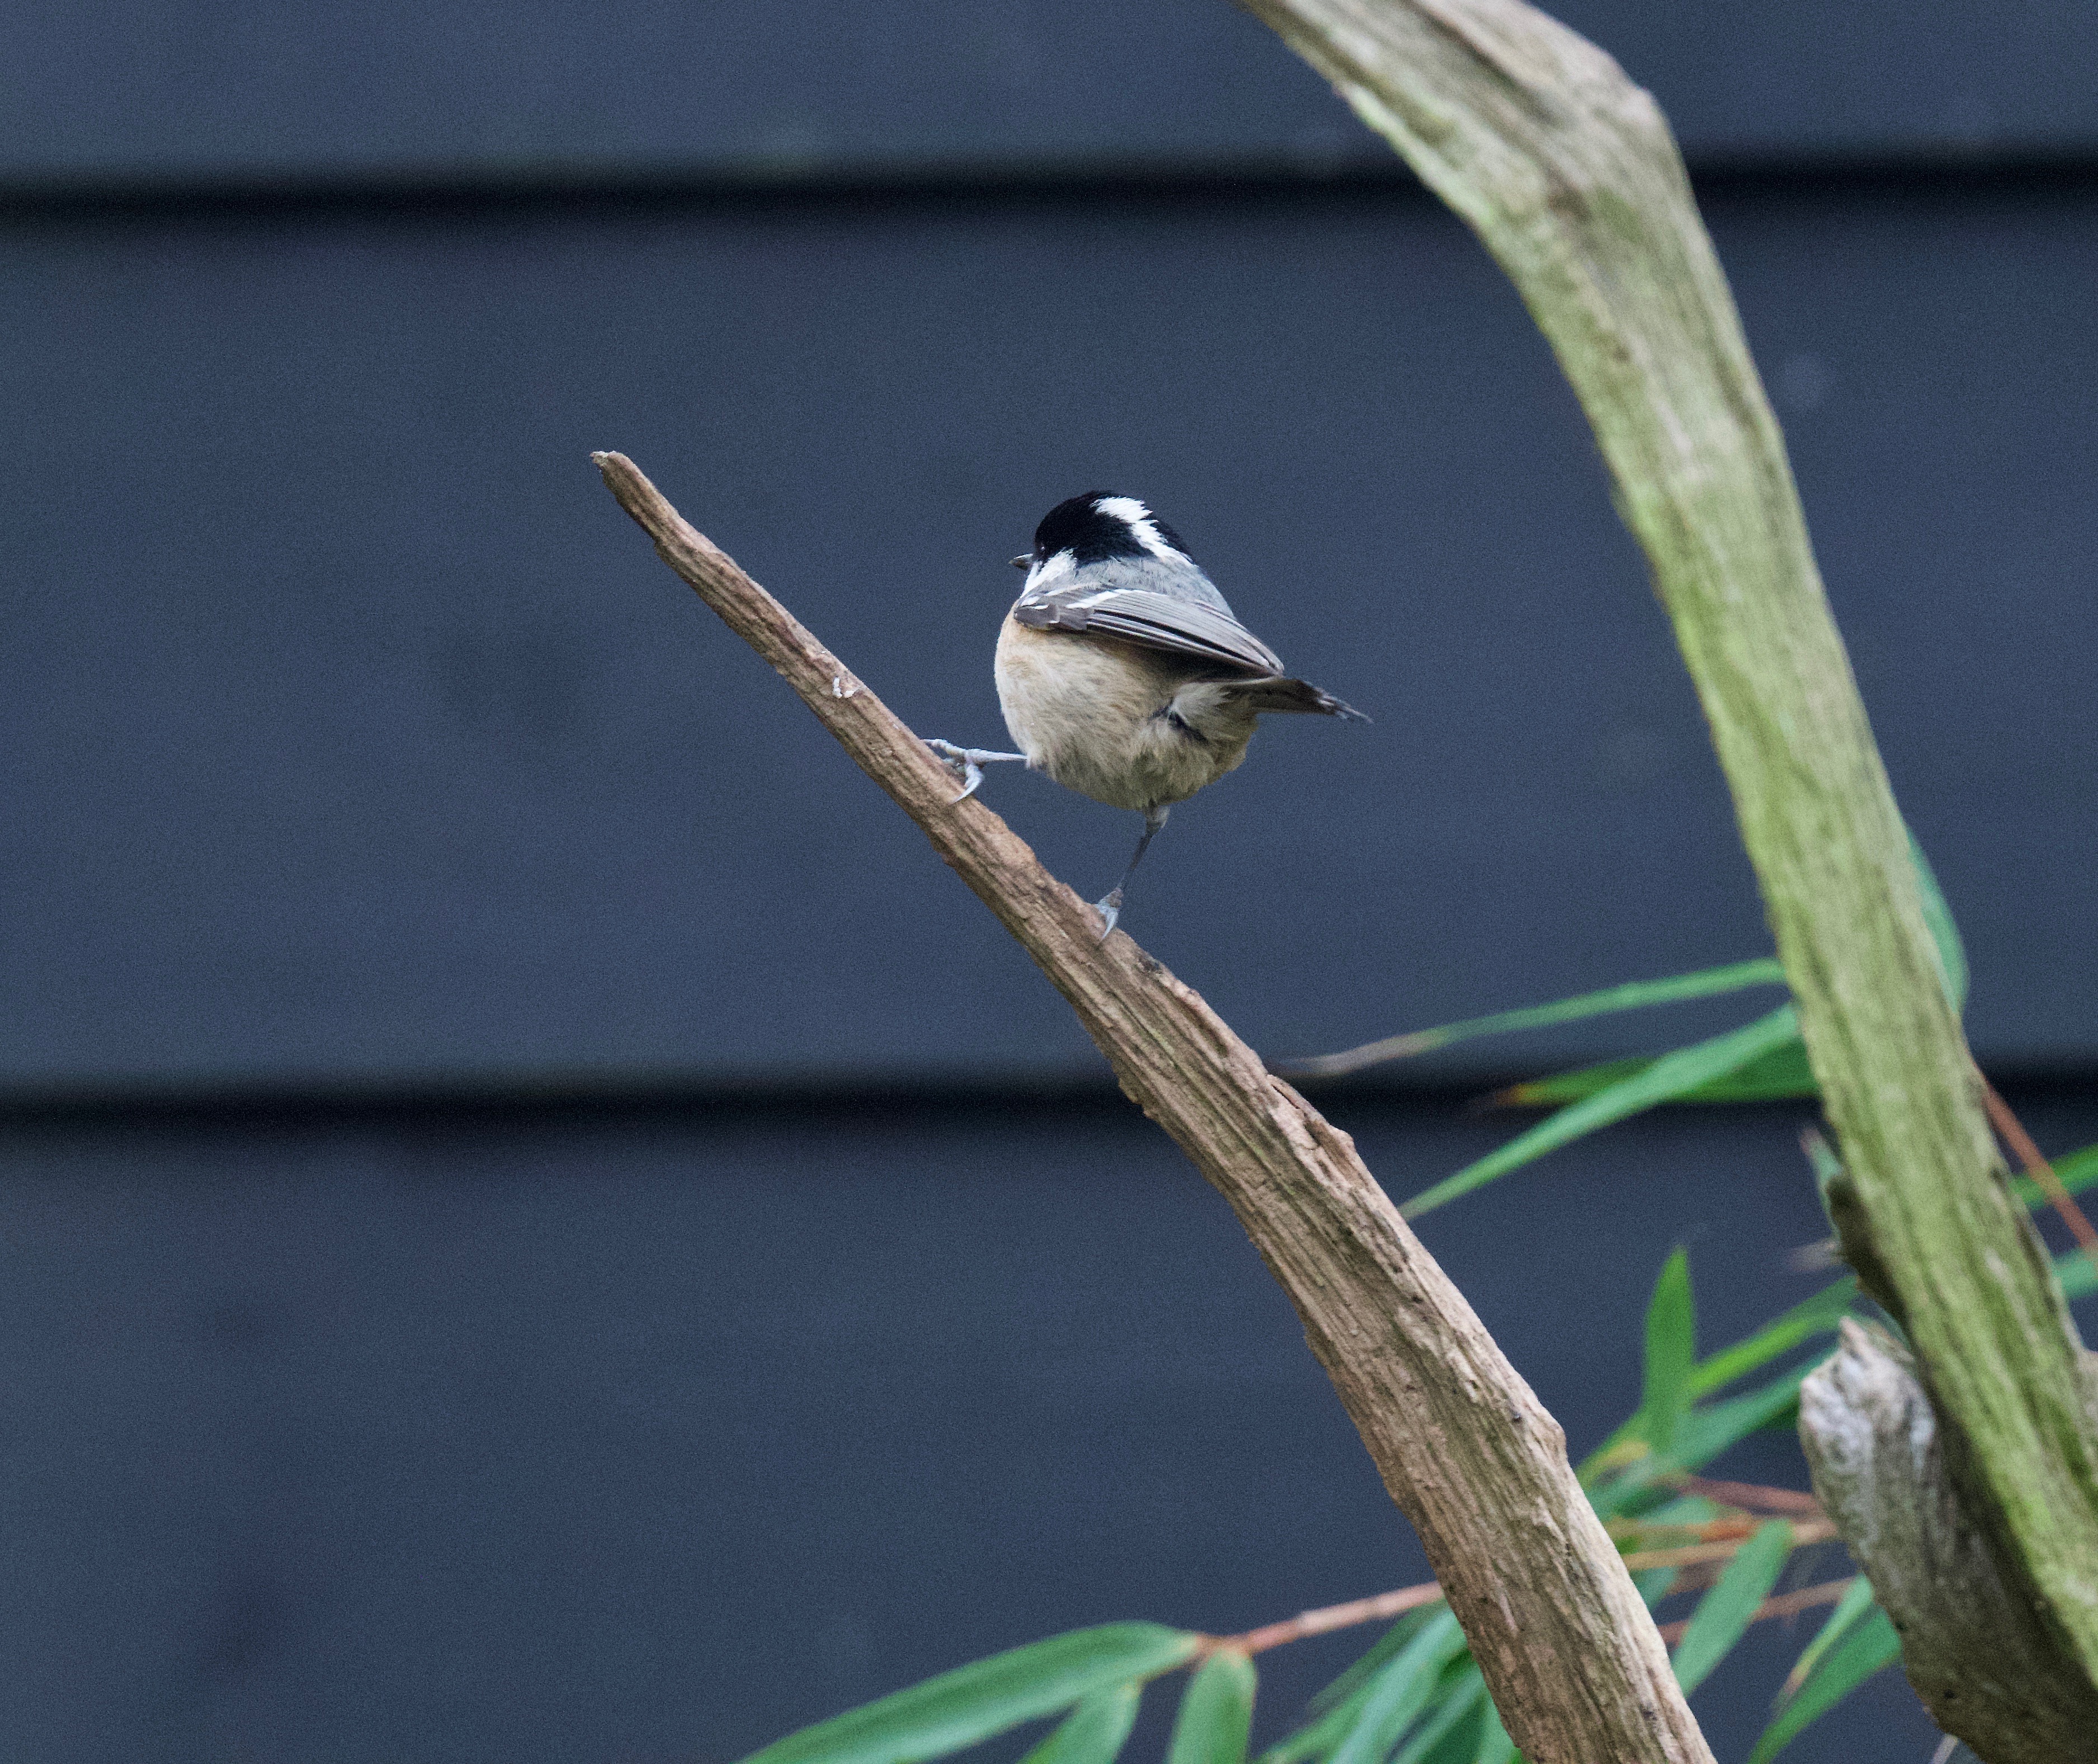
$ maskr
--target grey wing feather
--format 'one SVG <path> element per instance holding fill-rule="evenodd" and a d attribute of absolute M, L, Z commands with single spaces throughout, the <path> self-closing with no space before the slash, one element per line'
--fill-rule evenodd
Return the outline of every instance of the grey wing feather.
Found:
<path fill-rule="evenodd" d="M 1024 596 L 1012 614 L 1020 623 L 1036 628 L 1089 632 L 1263 676 L 1280 676 L 1286 672 L 1279 657 L 1222 608 L 1140 589 L 1102 588 L 1089 584 L 1074 584 L 1043 595 Z"/>

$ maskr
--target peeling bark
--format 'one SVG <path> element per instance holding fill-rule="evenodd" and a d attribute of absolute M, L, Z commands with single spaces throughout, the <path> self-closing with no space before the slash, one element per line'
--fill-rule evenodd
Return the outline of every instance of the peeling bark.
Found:
<path fill-rule="evenodd" d="M 1908 1354 L 1888 1334 L 1846 1322 L 1837 1353 L 1806 1379 L 1801 1394 L 1801 1433 L 1818 1493 L 1903 1639 L 1903 1665 L 1911 1683 L 1944 1731 L 1959 1737 L 1986 1764 L 2098 1764 L 2098 1693 L 2060 1641 L 1972 1490 L 1973 1469 L 1957 1435 L 1940 1423 Z"/>

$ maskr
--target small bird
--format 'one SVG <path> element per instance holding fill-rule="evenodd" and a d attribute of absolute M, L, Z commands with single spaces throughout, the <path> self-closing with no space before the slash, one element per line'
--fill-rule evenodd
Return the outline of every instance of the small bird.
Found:
<path fill-rule="evenodd" d="M 1100 803 L 1142 812 L 1146 827 L 1120 883 L 1097 904 L 1108 935 L 1115 928 L 1130 879 L 1172 806 L 1240 765 L 1261 713 L 1319 713 L 1363 722 L 1369 719 L 1319 688 L 1288 675 L 1279 656 L 1240 623 L 1174 531 L 1136 498 L 1094 490 L 1058 503 L 1037 527 L 1033 551 L 1011 560 L 1028 578 L 999 633 L 994 671 L 1003 717 L 1019 753 L 964 748 L 937 739 L 928 743 L 963 779 L 963 801 L 981 784 L 982 764 L 1019 761 Z"/>

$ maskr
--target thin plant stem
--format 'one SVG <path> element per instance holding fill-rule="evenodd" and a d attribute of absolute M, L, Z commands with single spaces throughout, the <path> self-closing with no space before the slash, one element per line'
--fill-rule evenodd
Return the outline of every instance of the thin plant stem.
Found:
<path fill-rule="evenodd" d="M 1753 1623 L 1793 1615 L 1807 1609 L 1837 1603 L 1854 1583 L 1854 1576 L 1803 1588 L 1765 1599 L 1749 1620 Z M 1679 1643 L 1691 1621 L 1688 1618 L 1660 1626 L 1661 1636 L 1672 1647 Z"/>
<path fill-rule="evenodd" d="M 1249 1654 L 1343 1628 L 1393 1617 L 1441 1600 L 1444 1595 L 1439 1582 L 1432 1581 L 1376 1595 L 1299 1613 L 1295 1617 L 1236 1635 L 1213 1638 L 1205 1643 L 1205 1653 L 1227 1648 Z"/>
<path fill-rule="evenodd" d="M 1996 1132 L 2020 1161 L 2029 1177 L 2037 1184 L 2075 1239 L 2083 1253 L 2098 1273 L 2098 1233 L 2004 1099 L 1984 1080 L 1985 1106 Z"/>

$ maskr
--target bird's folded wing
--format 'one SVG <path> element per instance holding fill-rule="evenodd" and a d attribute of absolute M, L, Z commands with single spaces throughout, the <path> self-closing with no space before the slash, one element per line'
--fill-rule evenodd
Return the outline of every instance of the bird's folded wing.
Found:
<path fill-rule="evenodd" d="M 1021 624 L 1038 629 L 1087 632 L 1264 675 L 1284 674 L 1281 658 L 1227 612 L 1200 603 L 1142 590 L 1080 588 L 1020 599 L 1012 615 Z"/>

